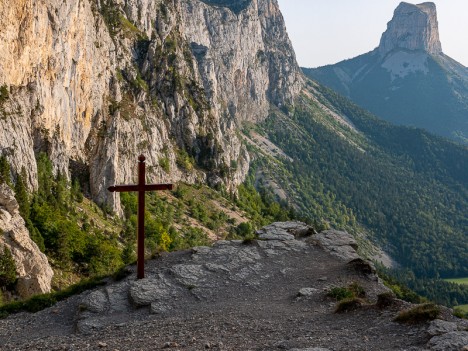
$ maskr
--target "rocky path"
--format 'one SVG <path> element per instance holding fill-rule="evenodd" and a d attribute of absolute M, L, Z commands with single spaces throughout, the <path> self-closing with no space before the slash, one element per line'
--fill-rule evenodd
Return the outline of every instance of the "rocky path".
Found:
<path fill-rule="evenodd" d="M 331 231 L 313 235 L 309 228 L 299 223 L 277 223 L 260 232 L 260 240 L 247 243 L 236 241 L 216 243 L 212 248 L 202 247 L 183 252 L 168 254 L 147 263 L 147 278 L 136 282 L 133 274 L 122 280 L 74 297 L 51 308 L 35 314 L 19 314 L 0 321 L 0 350 L 206 350 L 399 350 L 426 350 L 432 337 L 428 332 L 428 325 L 410 326 L 394 323 L 393 319 L 398 311 L 394 309 L 379 310 L 373 304 L 378 294 L 387 290 L 365 266 L 348 263 L 357 258 L 354 241 L 347 233 Z M 369 306 L 343 314 L 334 313 L 336 302 L 325 295 L 329 288 L 336 286 L 346 286 L 351 283 L 357 283 L 365 289 Z M 457 324 L 449 322 L 452 329 L 458 330 Z M 446 335 L 446 331 L 432 333 Z M 432 349 L 437 350 L 435 343 Z"/>

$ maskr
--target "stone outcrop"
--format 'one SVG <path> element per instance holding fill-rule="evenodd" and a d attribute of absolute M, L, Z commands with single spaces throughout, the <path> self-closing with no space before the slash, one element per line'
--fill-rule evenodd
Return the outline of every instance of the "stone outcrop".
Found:
<path fill-rule="evenodd" d="M 46 256 L 40 251 L 38 247 L 32 240 L 23 220 L 18 211 L 18 204 L 15 199 L 13 191 L 6 184 L 0 184 L 0 247 L 2 250 L 5 245 L 12 253 L 16 266 L 18 280 L 16 287 L 16 291 L 22 298 L 26 298 L 36 294 L 50 292 L 51 288 L 51 282 L 53 275 L 53 271 L 49 264 Z"/>
<path fill-rule="evenodd" d="M 403 2 L 395 9 L 393 18 L 388 24 L 387 30 L 382 36 L 378 50 L 382 57 L 393 50 L 406 49 L 411 51 L 418 50 L 424 51 L 433 54 L 442 54 L 442 47 L 439 38 L 439 34 L 436 7 L 434 3 L 428 2 L 416 5 Z"/>
<path fill-rule="evenodd" d="M 237 129 L 243 121 L 255 122 L 266 118 L 271 104 L 281 107 L 290 105 L 302 86 L 300 73 L 276 0 L 255 0 L 232 3 L 194 0 L 161 1 L 133 0 L 100 1 L 96 0 L 46 1 L 0 1 L 0 84 L 9 90 L 9 98 L 0 105 L 0 153 L 7 156 L 15 173 L 25 168 L 29 176 L 29 187 L 37 187 L 36 166 L 33 152 L 46 151 L 53 161 L 54 169 L 70 176 L 85 169 L 90 175 L 90 188 L 93 199 L 119 209 L 118 196 L 106 192 L 107 186 L 121 182 L 132 182 L 136 174 L 136 157 L 143 152 L 147 158 L 149 177 L 158 181 L 208 181 L 214 184 L 223 183 L 230 189 L 242 182 L 249 168 L 249 155 L 237 135 Z"/>
<path fill-rule="evenodd" d="M 211 247 L 194 247 L 189 258 L 178 260 L 168 267 L 147 269 L 148 274 L 145 279 L 135 281 L 127 280 L 119 284 L 95 291 L 85 296 L 80 305 L 80 318 L 77 326 L 81 331 L 87 333 L 103 325 L 110 315 L 127 311 L 149 305 L 151 313 L 165 316 L 179 308 L 177 301 L 187 299 L 187 292 L 198 300 L 205 301 L 214 301 L 232 287 L 240 285 L 256 290 L 275 273 L 269 261 L 274 260 L 281 262 L 291 256 L 306 255 L 314 250 L 313 247 L 320 247 L 345 263 L 360 256 L 356 253 L 357 244 L 347 232 L 328 231 L 317 234 L 310 226 L 300 222 L 277 222 L 257 230 L 259 240 L 247 244 L 239 240 L 229 241 L 218 241 Z M 297 294 L 298 298 L 308 298 L 322 296 L 323 290 L 316 287 L 302 287 Z M 389 290 L 381 284 L 370 294 L 375 299 L 377 294 Z M 277 269 L 283 268 L 280 273 L 286 278 L 288 269 L 287 265 Z M 340 237 L 335 246 L 329 238 Z M 322 283 L 328 283 L 328 281 L 321 278 Z"/>
<path fill-rule="evenodd" d="M 343 231 L 332 230 L 328 230 L 320 233 L 310 238 L 309 240 L 321 246 L 325 250 L 335 256 L 341 259 L 348 260 L 353 260 L 359 258 L 359 256 L 357 253 L 357 243 L 351 234 Z"/>

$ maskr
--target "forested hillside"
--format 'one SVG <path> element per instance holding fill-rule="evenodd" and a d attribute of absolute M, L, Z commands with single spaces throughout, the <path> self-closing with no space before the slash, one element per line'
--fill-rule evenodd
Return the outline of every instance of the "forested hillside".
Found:
<path fill-rule="evenodd" d="M 419 277 L 452 277 L 468 275 L 468 244 L 466 240 L 468 197 L 467 189 L 468 171 L 468 154 L 466 148 L 417 129 L 393 126 L 376 118 L 328 89 L 312 84 L 308 86 L 312 94 L 305 94 L 299 99 L 295 109 L 288 116 L 276 111 L 261 125 L 261 130 L 294 161 L 283 160 L 279 166 L 270 167 L 266 161 L 264 167 L 273 173 L 298 207 L 301 214 L 317 221 L 327 220 L 334 226 L 345 228 L 355 227 L 355 221 L 369 229 L 379 244 L 402 266 L 411 268 Z M 336 120 L 323 107 L 346 117 L 356 127 L 355 131 Z"/>

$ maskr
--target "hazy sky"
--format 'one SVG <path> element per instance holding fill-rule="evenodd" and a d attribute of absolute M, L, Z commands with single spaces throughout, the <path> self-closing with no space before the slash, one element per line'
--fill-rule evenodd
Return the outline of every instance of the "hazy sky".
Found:
<path fill-rule="evenodd" d="M 395 9 L 401 1 L 397 0 L 278 0 L 280 7 L 285 19 L 289 35 L 291 39 L 300 65 L 306 67 L 315 67 L 338 62 L 370 51 L 377 47 L 381 36 L 392 17 Z M 468 0 L 434 0 L 438 13 L 439 31 L 443 52 L 468 67 Z M 409 1 L 405 2 L 417 4 L 425 1 Z"/>

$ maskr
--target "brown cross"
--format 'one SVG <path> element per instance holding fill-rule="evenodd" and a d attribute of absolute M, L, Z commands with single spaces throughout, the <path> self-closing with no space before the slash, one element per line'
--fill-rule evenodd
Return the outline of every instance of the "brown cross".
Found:
<path fill-rule="evenodd" d="M 144 278 L 144 237 L 145 239 L 144 226 L 145 200 L 145 192 L 148 191 L 169 190 L 173 190 L 173 184 L 146 184 L 145 165 L 145 157 L 142 155 L 139 156 L 138 171 L 138 185 L 115 185 L 108 188 L 109 192 L 138 192 L 138 203 L 137 246 L 137 279 L 141 279 Z"/>

